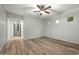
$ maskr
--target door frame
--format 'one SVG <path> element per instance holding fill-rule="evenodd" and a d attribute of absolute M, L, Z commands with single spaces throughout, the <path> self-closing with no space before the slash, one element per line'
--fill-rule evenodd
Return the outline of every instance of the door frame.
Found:
<path fill-rule="evenodd" d="M 22 20 L 18 18 L 8 18 L 7 21 L 7 38 L 8 40 L 13 37 L 14 37 L 13 31 L 14 33 L 13 24 L 12 26 L 13 22 L 11 19 L 16 19 L 14 20 L 19 19 L 21 22 L 21 37 L 23 40 L 23 20 Z M 11 33 L 10 34 L 10 32 L 11 32 Z"/>

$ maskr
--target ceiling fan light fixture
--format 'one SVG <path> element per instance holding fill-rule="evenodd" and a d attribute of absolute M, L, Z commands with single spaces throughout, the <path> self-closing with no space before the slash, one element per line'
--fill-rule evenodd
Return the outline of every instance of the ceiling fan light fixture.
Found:
<path fill-rule="evenodd" d="M 44 11 L 40 11 L 40 13 L 46 13 Z"/>
<path fill-rule="evenodd" d="M 47 13 L 45 14 L 51 14 L 49 13 L 51 12 L 47 11 L 50 7 L 51 9 L 51 6 L 46 7 L 45 5 L 37 5 L 37 6 L 39 10 L 39 12 L 38 10 L 36 11 L 33 12 L 38 12 L 40 13 L 40 15 Z"/>
<path fill-rule="evenodd" d="M 40 15 L 43 15 L 44 13 L 44 11 L 40 11 Z"/>

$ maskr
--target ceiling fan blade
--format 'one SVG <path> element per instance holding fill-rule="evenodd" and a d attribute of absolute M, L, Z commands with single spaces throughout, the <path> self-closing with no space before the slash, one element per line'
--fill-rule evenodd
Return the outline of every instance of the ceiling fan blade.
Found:
<path fill-rule="evenodd" d="M 35 12 L 41 12 L 39 11 L 32 11 Z"/>
<path fill-rule="evenodd" d="M 36 6 L 41 10 L 41 6 L 39 5 Z"/>
<path fill-rule="evenodd" d="M 50 6 L 47 7 L 43 10 L 46 10 L 52 7 Z"/>
<path fill-rule="evenodd" d="M 44 11 L 45 13 L 50 14 L 50 12 L 46 11 Z"/>

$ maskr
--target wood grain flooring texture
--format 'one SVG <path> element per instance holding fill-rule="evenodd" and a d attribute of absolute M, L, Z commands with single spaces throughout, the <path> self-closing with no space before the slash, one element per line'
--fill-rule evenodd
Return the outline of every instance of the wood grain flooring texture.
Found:
<path fill-rule="evenodd" d="M 74 47 L 68 46 L 70 45 L 60 44 L 59 41 L 57 42 L 54 40 L 50 38 L 38 38 L 36 39 L 22 40 L 23 39 L 10 40 L 5 43 L 7 44 L 5 44 L 0 52 L 1 54 L 8 55 L 78 55 L 79 53 L 79 49 L 78 49 Z M 79 46 L 78 45 L 78 47 L 79 47 Z"/>

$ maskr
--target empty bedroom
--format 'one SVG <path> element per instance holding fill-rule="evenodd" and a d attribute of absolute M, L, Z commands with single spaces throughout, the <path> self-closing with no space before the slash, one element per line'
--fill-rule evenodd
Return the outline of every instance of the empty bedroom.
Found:
<path fill-rule="evenodd" d="M 52 5 L 48 4 L 0 4 L 0 55 L 79 55 L 79 4 L 50 4 Z"/>

